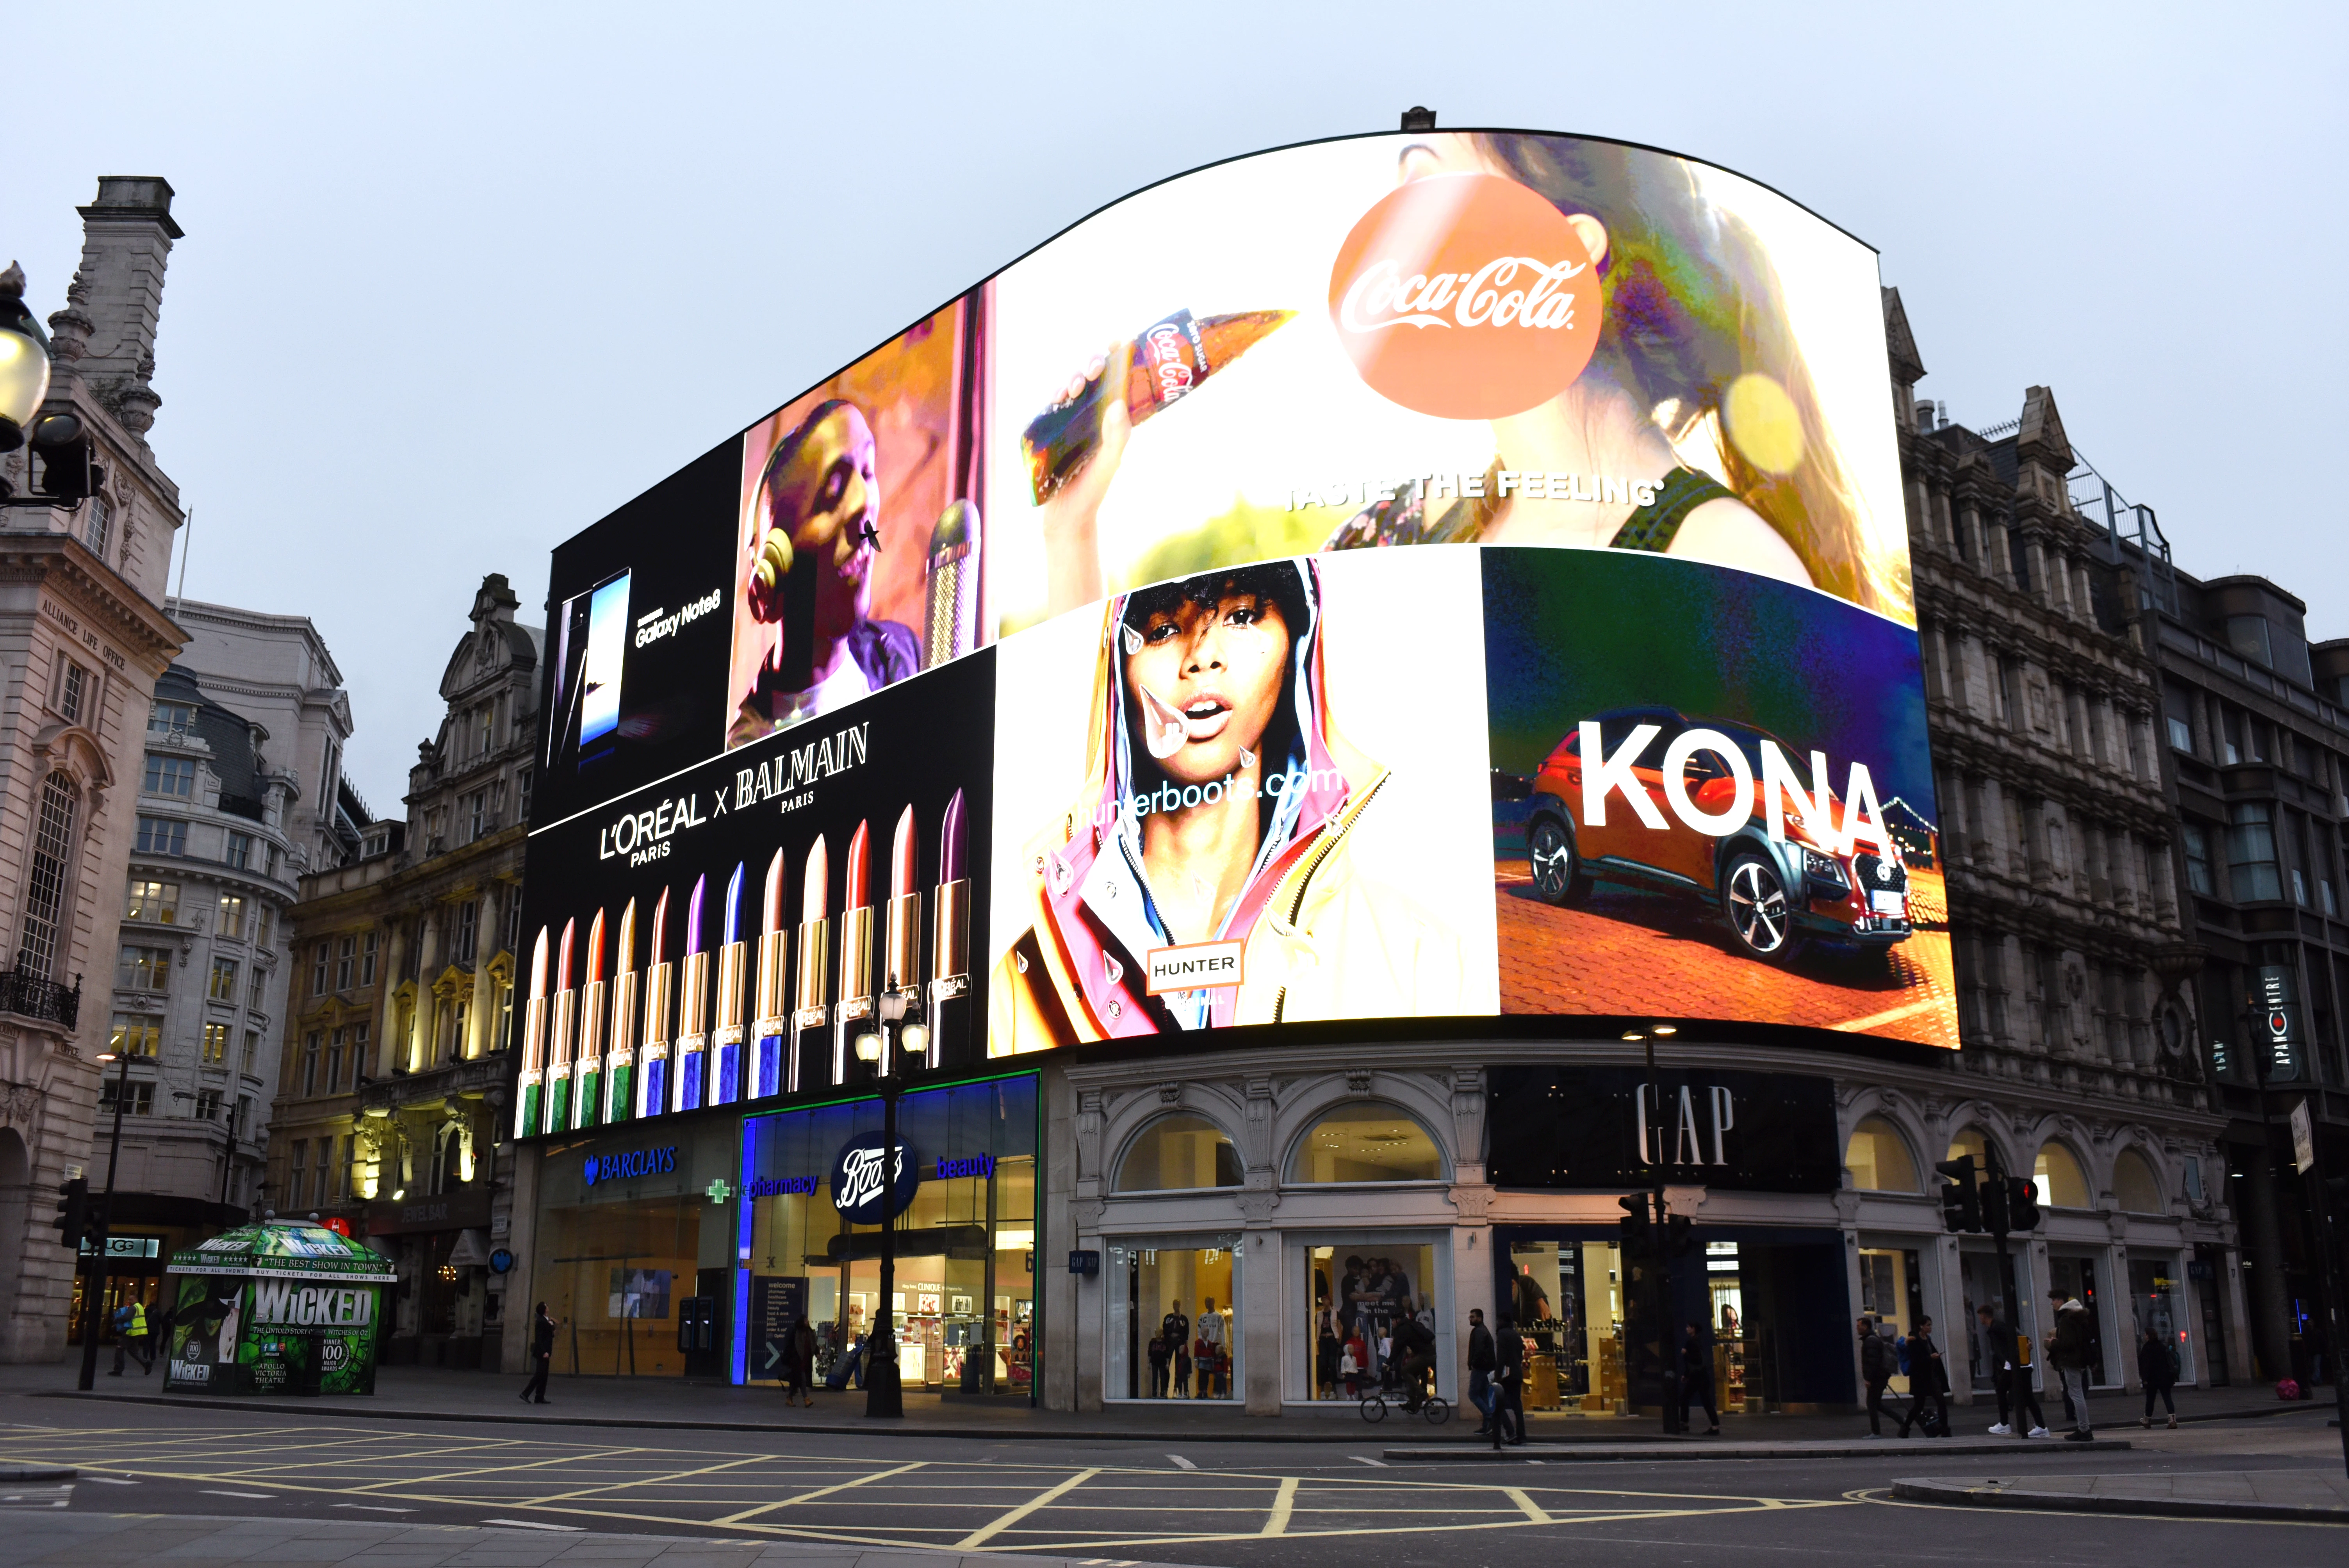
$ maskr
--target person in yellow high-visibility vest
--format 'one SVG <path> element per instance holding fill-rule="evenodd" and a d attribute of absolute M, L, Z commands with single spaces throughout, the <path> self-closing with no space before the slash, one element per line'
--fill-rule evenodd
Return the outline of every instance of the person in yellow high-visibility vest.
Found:
<path fill-rule="evenodd" d="M 126 1354 L 139 1359 L 143 1373 L 152 1373 L 153 1358 L 149 1347 L 149 1327 L 143 1304 L 134 1298 L 124 1303 L 114 1315 L 114 1326 L 117 1336 L 115 1363 L 110 1375 L 120 1376 L 124 1369 Z"/>

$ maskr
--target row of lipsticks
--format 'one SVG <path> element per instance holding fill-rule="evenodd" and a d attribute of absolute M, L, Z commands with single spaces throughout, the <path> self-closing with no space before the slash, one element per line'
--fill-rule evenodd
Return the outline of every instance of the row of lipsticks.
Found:
<path fill-rule="evenodd" d="M 923 912 L 915 812 L 909 804 L 896 820 L 885 901 L 874 905 L 869 823 L 860 821 L 847 847 L 840 913 L 830 911 L 831 869 L 825 839 L 817 836 L 802 864 L 795 971 L 786 1006 L 787 958 L 794 934 L 783 928 L 786 853 L 778 848 L 766 872 L 755 956 L 742 920 L 746 861 L 735 866 L 718 913 L 715 951 L 706 946 L 708 876 L 696 877 L 686 903 L 683 952 L 673 963 L 668 954 L 670 890 L 664 888 L 653 908 L 647 952 L 638 953 L 636 902 L 632 898 L 618 916 L 614 970 L 605 976 L 605 913 L 598 909 L 587 926 L 584 967 L 574 967 L 575 920 L 566 920 L 551 953 L 548 927 L 541 927 L 533 950 L 516 1118 L 517 1136 L 533 1136 L 847 1083 L 855 1036 L 872 1026 L 877 996 L 894 995 L 930 1015 L 926 1066 L 937 1067 L 942 1040 L 968 1027 L 951 1012 L 968 1006 L 971 894 L 964 794 L 957 789 L 946 804 L 939 832 L 938 881 L 929 892 L 932 939 L 926 986 L 921 975 Z"/>

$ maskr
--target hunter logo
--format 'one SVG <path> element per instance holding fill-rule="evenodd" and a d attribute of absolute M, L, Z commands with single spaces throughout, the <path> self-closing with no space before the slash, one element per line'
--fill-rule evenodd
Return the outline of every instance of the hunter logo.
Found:
<path fill-rule="evenodd" d="M 1341 344 L 1365 382 L 1386 397 L 1417 412 L 1447 418 L 1492 418 L 1523 412 L 1558 394 L 1583 372 L 1598 343 L 1601 308 L 1597 271 L 1574 227 L 1547 200 L 1524 186 L 1495 175 L 1463 173 L 1413 180 L 1380 201 L 1358 222 L 1340 250 L 1330 279 L 1329 307 Z"/>

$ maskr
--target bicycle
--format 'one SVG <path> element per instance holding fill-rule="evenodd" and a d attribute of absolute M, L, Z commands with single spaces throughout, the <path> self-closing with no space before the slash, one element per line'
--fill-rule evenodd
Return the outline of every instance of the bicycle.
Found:
<path fill-rule="evenodd" d="M 1360 1408 L 1364 1421 L 1374 1424 L 1383 1421 L 1388 1411 L 1390 1394 L 1394 1397 L 1397 1408 L 1409 1412 L 1410 1407 L 1401 1401 L 1400 1390 L 1374 1388 L 1361 1397 Z M 1451 1404 L 1438 1396 L 1430 1395 L 1423 1398 L 1417 1412 L 1431 1425 L 1439 1426 L 1448 1422 L 1452 1414 Z"/>

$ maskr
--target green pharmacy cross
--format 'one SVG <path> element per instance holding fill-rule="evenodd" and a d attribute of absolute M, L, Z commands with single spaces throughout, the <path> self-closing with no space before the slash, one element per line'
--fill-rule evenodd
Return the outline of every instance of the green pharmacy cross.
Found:
<path fill-rule="evenodd" d="M 706 1190 L 707 1194 L 713 1204 L 723 1204 L 730 1198 L 733 1191 L 723 1178 L 714 1180 Z"/>

